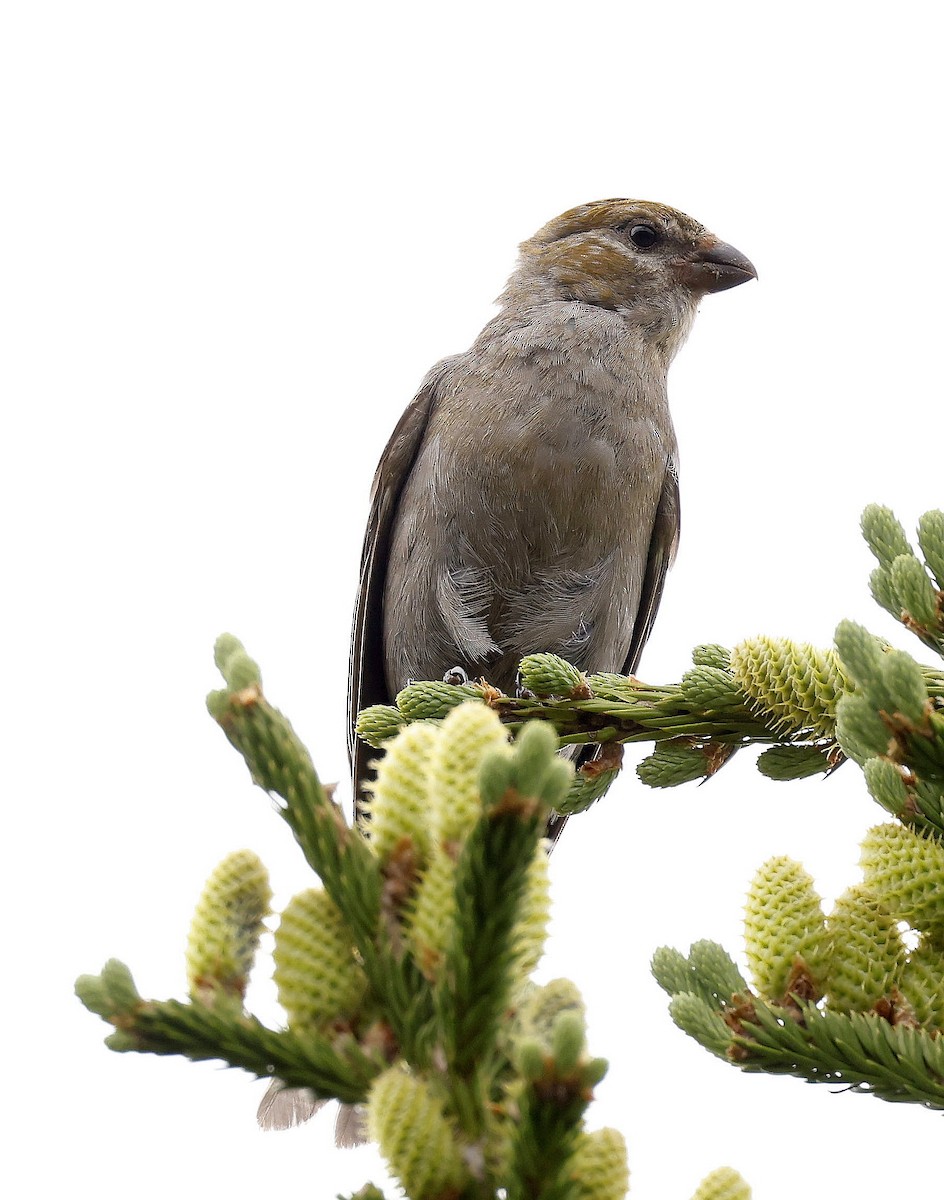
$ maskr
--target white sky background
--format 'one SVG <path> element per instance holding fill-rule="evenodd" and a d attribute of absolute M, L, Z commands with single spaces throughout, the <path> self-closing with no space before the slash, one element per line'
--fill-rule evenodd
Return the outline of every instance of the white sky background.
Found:
<path fill-rule="evenodd" d="M 513 264 L 517 244 L 558 211 L 591 199 L 628 194 L 685 209 L 753 258 L 760 281 L 708 299 L 669 379 L 682 456 L 683 538 L 641 674 L 675 682 L 698 641 L 734 642 L 760 631 L 828 645 L 838 619 L 851 615 L 921 656 L 921 650 L 867 596 L 871 559 L 858 534 L 859 511 L 872 499 L 891 504 L 910 530 L 923 510 L 944 505 L 940 468 L 939 20 L 928 5 L 543 4 L 363 5 L 326 17 L 309 4 L 162 3 L 7 5 L 0 30 L 4 374 L 5 711 L 6 983 L 7 1172 L 31 1195 L 329 1197 L 382 1175 L 375 1151 L 334 1152 L 328 1119 L 282 1136 L 257 1133 L 253 1112 L 263 1086 L 212 1065 L 108 1053 L 102 1025 L 72 998 L 72 979 L 114 955 L 129 962 L 144 995 L 183 995 L 183 946 L 192 906 L 209 871 L 226 852 L 248 845 L 269 864 L 279 904 L 310 880 L 288 831 L 204 710 L 216 633 L 234 631 L 262 665 L 268 696 L 292 718 L 326 779 L 345 778 L 344 693 L 348 631 L 371 474 L 387 436 L 429 365 L 473 340 Z M 740 954 L 742 897 L 754 869 L 772 853 L 801 858 L 829 902 L 855 879 L 858 838 L 881 817 L 852 765 L 828 781 L 776 785 L 760 778 L 746 752 L 706 786 L 653 792 L 627 775 L 593 813 L 573 821 L 552 863 L 556 921 L 542 974 L 575 978 L 589 1003 L 591 1047 L 612 1061 L 589 1120 L 624 1131 L 639 1200 L 687 1200 L 702 1175 L 723 1162 L 738 1167 L 761 1199 L 940 1194 L 939 1115 L 782 1079 L 746 1076 L 712 1058 L 674 1028 L 647 965 L 654 947 L 712 937 Z M 262 1016 L 279 1019 L 264 969 L 250 999 Z"/>

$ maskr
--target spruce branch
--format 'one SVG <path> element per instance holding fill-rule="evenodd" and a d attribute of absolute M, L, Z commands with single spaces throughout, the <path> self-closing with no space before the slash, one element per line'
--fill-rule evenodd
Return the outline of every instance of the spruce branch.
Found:
<path fill-rule="evenodd" d="M 113 1051 L 185 1056 L 194 1061 L 217 1059 L 261 1078 L 276 1076 L 290 1086 L 307 1087 L 323 1098 L 335 1098 L 354 1103 L 363 1099 L 373 1078 L 387 1065 L 380 1057 L 368 1054 L 350 1037 L 336 1044 L 319 1035 L 270 1030 L 255 1018 L 195 1002 L 143 1000 L 134 988 L 128 968 L 112 959 L 98 976 L 79 976 L 75 992 L 86 1006 L 117 1028 L 106 1042 Z M 116 982 L 119 977 L 127 990 L 124 995 L 116 996 Z M 104 1005 L 100 999 L 104 994 L 109 998 Z"/>
<path fill-rule="evenodd" d="M 871 828 L 862 842 L 863 881 L 847 889 L 826 917 L 810 877 L 800 864 L 779 856 L 760 867 L 749 890 L 745 918 L 745 945 L 755 990 L 742 983 L 713 991 L 718 975 L 702 968 L 703 950 L 687 956 L 663 947 L 653 959 L 653 974 L 671 997 L 670 1012 L 677 1024 L 710 1051 L 748 1070 L 792 1074 L 813 1082 L 841 1083 L 884 1099 L 944 1108 L 944 794 L 944 675 L 877 639 L 862 626 L 846 620 L 837 627 L 834 659 L 806 650 L 806 670 L 795 653 L 789 671 L 774 670 L 771 643 L 761 640 L 734 652 L 766 712 L 788 719 L 792 689 L 805 694 L 809 712 L 819 703 L 833 722 L 817 728 L 836 737 L 842 752 L 859 764 L 872 797 L 898 820 Z M 879 563 L 870 580 L 874 598 L 927 646 L 944 655 L 944 512 L 925 513 L 918 526 L 922 563 L 890 509 L 871 504 L 862 516 L 862 530 Z M 768 750 L 761 758 L 762 769 L 776 760 L 780 777 L 803 772 L 803 756 L 816 748 L 790 744 Z M 901 936 L 906 923 L 912 936 Z"/>
<path fill-rule="evenodd" d="M 687 991 L 670 991 L 683 982 L 680 972 L 670 975 L 654 966 L 656 978 L 672 996 L 670 1012 L 677 1025 L 712 1053 L 747 1071 L 794 1075 L 812 1083 L 838 1084 L 888 1100 L 914 1102 L 936 1109 L 944 1109 L 944 1040 L 930 1030 L 918 1028 L 901 994 L 893 991 L 888 1001 L 867 1012 L 838 1012 L 802 998 L 804 977 L 801 971 L 795 975 L 796 990 L 778 1005 L 745 988 L 713 1001 L 709 999 L 711 984 L 696 971 Z M 663 964 L 671 951 L 657 951 L 657 960 Z M 721 947 L 715 947 L 716 955 L 726 957 Z M 731 972 L 737 972 L 734 963 L 729 959 Z"/>
<path fill-rule="evenodd" d="M 81 1001 L 114 1028 L 106 1043 L 114 1050 L 210 1058 L 348 1103 L 366 1103 L 368 1125 L 411 1200 L 619 1200 L 628 1180 L 623 1139 L 611 1129 L 588 1134 L 582 1120 L 607 1063 L 588 1054 L 582 1001 L 566 980 L 537 988 L 528 977 L 541 955 L 548 917 L 546 856 L 539 837 L 549 810 L 576 812 L 599 797 L 618 772 L 623 742 L 652 741 L 656 748 L 639 770 L 646 782 L 663 787 L 714 774 L 740 747 L 766 745 L 758 765 L 771 778 L 788 779 L 831 770 L 848 755 L 862 767 L 871 793 L 898 821 L 870 831 L 863 850 L 865 881 L 850 888 L 826 917 L 807 874 L 789 859 L 772 859 L 756 876 L 746 922 L 751 987 L 719 945 L 702 940 L 686 955 L 663 948 L 652 961 L 677 1023 L 710 1050 L 740 1067 L 847 1085 L 882 1097 L 944 1108 L 944 907 L 939 903 L 944 875 L 944 674 L 882 644 L 859 626 L 842 623 L 834 652 L 771 637 L 751 639 L 732 649 L 701 645 L 680 684 L 658 688 L 615 675 L 586 676 L 553 654 L 531 655 L 521 663 L 522 693 L 507 697 L 485 684 L 411 684 L 391 706 L 365 710 L 358 726 L 365 739 L 387 751 L 369 802 L 372 837 L 348 826 L 288 721 L 264 697 L 258 668 L 232 636 L 220 638 L 215 653 L 227 687 L 208 698 L 208 707 L 260 786 L 271 794 L 320 883 L 291 900 L 276 931 L 275 978 L 289 1027 L 270 1030 L 242 1007 L 271 893 L 264 867 L 249 850 L 229 855 L 211 876 L 198 905 L 187 946 L 190 1001 L 142 999 L 126 966 L 114 960 L 75 984 Z M 876 597 L 926 646 L 943 649 L 944 513 L 925 514 L 918 528 L 923 564 L 888 510 L 873 509 L 862 522 L 880 564 L 871 581 Z M 696 1196 L 741 1199 L 749 1194 L 738 1175 L 724 1167 L 703 1182 Z M 578 772 L 556 754 L 558 745 L 602 744 L 604 752 Z M 908 922 L 916 938 L 902 940 L 898 923 Z M 383 1200 L 368 1184 L 360 1200 Z"/>
<path fill-rule="evenodd" d="M 233 635 L 222 635 L 215 646 L 215 660 L 229 688 L 209 694 L 208 709 L 246 762 L 254 782 L 283 801 L 278 810 L 291 829 L 310 866 L 322 880 L 325 890 L 347 923 L 363 963 L 364 972 L 375 990 L 384 989 L 388 999 L 387 1013 L 394 1035 L 421 1056 L 425 1030 L 432 1015 L 432 995 L 426 982 L 410 959 L 396 952 L 379 921 L 385 880 L 363 837 L 347 825 L 339 807 L 321 784 L 308 752 L 287 719 L 263 697 L 260 670 Z"/>
<path fill-rule="evenodd" d="M 270 1029 L 244 1009 L 244 996 L 271 896 L 266 870 L 250 850 L 230 854 L 213 872 L 200 898 L 187 942 L 189 1001 L 142 999 L 127 967 L 115 960 L 75 984 L 80 1000 L 113 1028 L 105 1043 L 113 1050 L 217 1060 L 325 1099 L 365 1105 L 367 1126 L 410 1200 L 495 1200 L 502 1195 L 528 1200 L 620 1200 L 627 1182 L 625 1143 L 613 1129 L 592 1134 L 583 1129 L 584 1114 L 607 1064 L 587 1053 L 583 1004 L 571 983 L 536 987 L 528 977 L 542 954 L 548 919 L 547 858 L 542 836 L 550 808 L 560 805 L 572 781 L 573 767 L 558 755 L 558 741 L 547 723 L 526 724 L 512 743 L 494 711 L 478 703 L 461 704 L 440 724 L 406 725 L 388 751 L 369 802 L 371 838 L 346 826 L 289 723 L 263 696 L 257 667 L 232 637 L 219 641 L 216 656 L 229 687 L 211 696 L 208 707 L 246 760 L 255 782 L 280 799 L 279 810 L 321 881 L 290 900 L 275 931 L 274 976 L 288 1028 Z M 370 1184 L 360 1197 L 383 1196 Z"/>

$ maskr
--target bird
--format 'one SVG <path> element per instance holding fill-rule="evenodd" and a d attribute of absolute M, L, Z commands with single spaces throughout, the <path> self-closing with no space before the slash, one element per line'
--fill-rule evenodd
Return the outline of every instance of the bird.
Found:
<path fill-rule="evenodd" d="M 498 300 L 500 309 L 466 352 L 444 359 L 431 369 L 393 431 L 375 473 L 363 548 L 349 659 L 348 716 L 356 820 L 363 826 L 368 815 L 362 805 L 375 751 L 356 738 L 356 714 L 368 705 L 387 704 L 412 680 L 482 677 L 506 692 L 515 689 L 518 661 L 528 653 L 552 650 L 587 672 L 634 672 L 655 618 L 680 531 L 678 451 L 667 399 L 667 369 L 688 335 L 701 297 L 757 278 L 751 261 L 690 217 L 663 204 L 612 198 L 580 205 L 553 219 L 521 245 L 517 266 Z M 311 1117 L 324 1104 L 305 1089 L 285 1088 L 275 1079 L 258 1108 L 262 1128 L 287 1128 Z M 364 1139 L 359 1109 L 342 1104 L 336 1127 L 337 1145 L 353 1145 Z M 545 832 L 553 845 L 567 818 L 553 813 Z"/>
<path fill-rule="evenodd" d="M 667 370 L 689 333 L 701 298 L 757 278 L 751 260 L 688 215 L 661 203 L 621 198 L 584 203 L 551 220 L 521 245 L 518 262 L 498 300 L 499 310 L 466 351 L 433 365 L 393 432 L 376 468 L 363 547 L 350 650 L 348 697 L 349 737 L 356 815 L 363 824 L 365 790 L 377 752 L 357 738 L 355 724 L 360 709 L 389 702 L 412 680 L 482 678 L 506 693 L 514 690 L 518 663 L 527 654 L 550 650 L 587 672 L 634 673 L 655 619 L 680 530 L 678 448 L 667 399 Z M 566 820 L 554 813 L 546 830 L 553 845 Z"/>

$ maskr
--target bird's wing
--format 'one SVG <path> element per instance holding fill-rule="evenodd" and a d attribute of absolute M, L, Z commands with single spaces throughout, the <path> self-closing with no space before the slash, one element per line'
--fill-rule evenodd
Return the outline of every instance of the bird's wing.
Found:
<path fill-rule="evenodd" d="M 680 527 L 680 502 L 677 463 L 669 459 L 653 525 L 642 589 L 630 646 L 622 673 L 631 674 L 635 671 L 658 611 L 666 575 L 674 559 L 678 543 Z M 545 835 L 553 847 L 559 839 L 568 819 L 566 815 L 553 812 L 548 819 Z M 577 770 L 599 755 L 600 746 L 590 745 L 579 750 L 573 758 Z"/>
<path fill-rule="evenodd" d="M 675 459 L 669 459 L 653 525 L 639 605 L 637 611 L 631 643 L 622 674 L 632 674 L 636 669 L 644 647 L 650 634 L 660 603 L 666 575 L 675 557 L 680 533 L 680 504 L 678 470 Z"/>
<path fill-rule="evenodd" d="M 355 725 L 358 712 L 369 705 L 389 703 L 385 678 L 383 644 L 383 601 L 390 545 L 399 499 L 417 457 L 436 399 L 438 386 L 453 359 L 446 359 L 431 370 L 418 393 L 402 415 L 382 455 L 375 474 L 371 498 L 371 507 L 364 540 L 350 651 L 348 689 L 348 752 L 352 770 L 356 812 L 372 750 L 356 736 Z"/>

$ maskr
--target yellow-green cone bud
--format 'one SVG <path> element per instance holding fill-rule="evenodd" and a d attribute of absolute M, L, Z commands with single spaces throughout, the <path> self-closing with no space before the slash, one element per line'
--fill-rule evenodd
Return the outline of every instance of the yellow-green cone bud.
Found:
<path fill-rule="evenodd" d="M 863 535 L 872 552 L 881 563 L 889 565 L 897 556 L 911 552 L 911 547 L 902 526 L 890 508 L 876 504 L 869 504 L 863 512 L 861 519 L 861 527 Z"/>
<path fill-rule="evenodd" d="M 569 1166 L 569 1174 L 575 1185 L 574 1200 L 623 1200 L 629 1187 L 629 1174 L 626 1145 L 623 1136 L 615 1129 L 606 1128 L 590 1132 L 582 1131 L 577 1135 Z"/>
<path fill-rule="evenodd" d="M 683 699 L 694 708 L 703 712 L 711 712 L 741 705 L 744 699 L 729 669 L 718 667 L 701 665 L 694 668 L 683 675 L 680 686 Z"/>
<path fill-rule="evenodd" d="M 350 933 L 340 913 L 326 893 L 321 888 L 312 888 L 293 897 L 284 911 L 276 933 L 273 956 L 275 967 L 274 977 L 280 1002 L 285 1011 L 291 1028 L 320 1028 L 337 1019 L 350 1020 L 360 1006 L 367 989 L 366 978 L 355 957 Z"/>
<path fill-rule="evenodd" d="M 904 950 L 895 921 L 881 905 L 875 892 L 860 884 L 847 890 L 838 900 L 828 920 L 828 928 L 832 943 L 832 956 L 827 985 L 829 1010 L 839 1012 L 867 1012 L 881 999 L 889 995 L 902 969 L 904 962 Z"/>
<path fill-rule="evenodd" d="M 452 855 L 438 846 L 434 851 L 415 891 L 408 919 L 409 936 L 415 959 L 424 975 L 431 981 L 436 979 L 442 961 L 455 929 L 455 887 L 456 865 Z"/>
<path fill-rule="evenodd" d="M 539 1079 L 545 1072 L 547 1068 L 545 1048 L 535 1038 L 522 1038 L 516 1045 L 516 1060 L 519 1071 L 526 1080 L 533 1081 Z"/>
<path fill-rule="evenodd" d="M 686 956 L 673 947 L 661 946 L 654 952 L 650 965 L 651 972 L 659 986 L 671 996 L 692 991 L 695 986 L 692 969 Z"/>
<path fill-rule="evenodd" d="M 735 994 L 747 991 L 747 986 L 736 965 L 721 945 L 710 940 L 704 939 L 691 944 L 687 966 L 697 982 L 699 992 L 707 999 L 717 1001 L 719 1006 L 729 1004 Z"/>
<path fill-rule="evenodd" d="M 874 705 L 862 694 L 853 694 L 842 697 L 837 709 L 836 736 L 844 753 L 862 766 L 871 757 L 885 754 L 889 747 L 890 732 L 879 716 Z"/>
<path fill-rule="evenodd" d="M 915 832 L 904 826 L 890 823 L 871 828 L 863 839 L 861 859 L 865 881 L 878 895 L 883 905 L 895 918 L 904 920 L 920 931 L 944 931 L 944 845 L 934 837 Z"/>
<path fill-rule="evenodd" d="M 898 816 L 906 811 L 910 803 L 910 794 L 899 766 L 886 758 L 873 757 L 864 762 L 863 769 L 869 792 L 878 803 L 888 811 Z"/>
<path fill-rule="evenodd" d="M 673 996 L 669 1005 L 669 1014 L 677 1026 L 711 1052 L 722 1059 L 726 1059 L 728 1049 L 731 1044 L 731 1032 L 718 1011 L 709 1005 L 707 1001 L 694 993 L 688 992 Z"/>
<path fill-rule="evenodd" d="M 575 780 L 575 770 L 571 761 L 555 756 L 551 761 L 540 783 L 540 796 L 544 803 L 556 811 L 561 811 L 561 806 L 565 804 Z M 601 780 L 607 775 L 606 787 L 609 787 L 618 771 L 612 772 L 600 772 L 596 779 Z"/>
<path fill-rule="evenodd" d="M 193 917 L 187 943 L 186 960 L 189 993 L 192 999 L 211 1005 L 224 997 L 241 1002 L 243 998 L 272 895 L 266 870 L 258 856 L 247 849 L 229 854 L 215 869 L 205 884 Z"/>
<path fill-rule="evenodd" d="M 609 672 L 603 672 L 587 676 L 587 682 L 596 698 L 601 699 L 623 700 L 630 701 L 638 700 L 639 684 L 633 678 Z"/>
<path fill-rule="evenodd" d="M 730 650 L 718 644 L 703 644 L 695 647 L 692 653 L 693 665 L 698 666 L 712 667 L 725 670 L 726 672 L 730 670 Z"/>
<path fill-rule="evenodd" d="M 455 707 L 469 699 L 482 696 L 479 690 L 474 684 L 456 685 L 435 681 L 421 681 L 409 685 L 396 696 L 396 704 L 399 710 L 408 721 L 443 718 Z"/>
<path fill-rule="evenodd" d="M 356 728 L 357 735 L 371 747 L 380 748 L 390 739 L 400 732 L 408 722 L 401 712 L 396 707 L 384 705 L 375 705 L 362 710 L 357 717 Z"/>
<path fill-rule="evenodd" d="M 891 585 L 899 600 L 902 610 L 921 626 L 927 629 L 935 629 L 939 619 L 938 604 L 938 593 L 932 585 L 924 567 L 912 553 L 906 553 L 896 558 L 891 565 L 890 572 Z"/>
<path fill-rule="evenodd" d="M 756 873 L 748 893 L 745 915 L 745 940 L 747 957 L 756 988 L 762 996 L 776 1003 L 784 1002 L 798 970 L 811 982 L 813 995 L 821 996 L 828 965 L 828 944 L 821 901 L 813 886 L 813 880 L 801 864 L 785 856 L 769 859 Z"/>
<path fill-rule="evenodd" d="M 822 748 L 815 746 L 784 744 L 769 747 L 758 756 L 757 767 L 761 774 L 769 778 L 781 781 L 800 779 L 827 772 L 831 765 L 827 754 Z"/>
<path fill-rule="evenodd" d="M 513 936 L 513 943 L 517 971 L 522 979 L 529 977 L 536 968 L 544 952 L 550 917 L 550 881 L 548 856 L 543 844 L 538 847 L 527 872 L 524 891 Z"/>
<path fill-rule="evenodd" d="M 409 726 L 388 744 L 383 758 L 379 760 L 368 806 L 370 817 L 370 845 L 381 860 L 387 861 L 394 852 L 402 849 L 405 839 L 412 845 L 419 862 L 429 854 L 430 844 L 428 778 L 429 761 L 440 730 L 434 725 L 420 722 Z"/>
<path fill-rule="evenodd" d="M 83 974 L 76 979 L 75 986 L 76 995 L 87 1009 L 105 1020 L 113 1023 L 116 1017 L 126 1015 L 135 1009 L 141 1000 L 129 968 L 118 959 L 109 959 L 98 976 Z"/>
<path fill-rule="evenodd" d="M 258 666 L 247 654 L 242 644 L 233 634 L 222 634 L 217 638 L 214 648 L 214 656 L 215 664 L 227 683 L 229 690 L 236 691 L 252 685 L 261 685 L 261 673 Z"/>
<path fill-rule="evenodd" d="M 710 1173 L 701 1183 L 693 1196 L 691 1200 L 751 1200 L 752 1193 L 750 1187 L 738 1172 L 729 1167 L 721 1167 Z"/>
<path fill-rule="evenodd" d="M 558 1072 L 563 1075 L 571 1073 L 577 1066 L 586 1046 L 586 1029 L 584 1019 L 574 1011 L 566 1011 L 558 1015 L 551 1032 L 551 1051 Z"/>
<path fill-rule="evenodd" d="M 519 669 L 521 683 L 524 688 L 538 696 L 570 696 L 573 692 L 587 687 L 587 681 L 579 670 L 561 657 L 548 653 L 536 653 L 522 659 Z"/>
<path fill-rule="evenodd" d="M 523 1037 L 533 1038 L 546 1048 L 550 1048 L 552 1033 L 558 1018 L 565 1013 L 575 1013 L 583 1024 L 585 1020 L 585 1006 L 580 992 L 572 982 L 565 978 L 559 978 L 533 990 L 522 1002 L 519 1018 Z"/>
<path fill-rule="evenodd" d="M 898 984 L 900 990 L 911 1005 L 916 1018 L 922 1026 L 931 1031 L 944 1032 L 944 949 L 929 939 L 923 939 L 916 950 L 912 952 L 902 970 Z"/>
<path fill-rule="evenodd" d="M 514 783 L 514 757 L 510 746 L 487 752 L 483 758 L 478 777 L 478 785 L 483 808 L 488 809 L 497 804 Z"/>
<path fill-rule="evenodd" d="M 883 608 L 899 621 L 901 616 L 901 605 L 892 583 L 890 567 L 880 566 L 874 569 L 869 577 L 869 584 L 872 597 Z"/>
<path fill-rule="evenodd" d="M 737 684 L 749 700 L 754 711 L 765 716 L 772 727 L 785 731 L 811 730 L 814 736 L 831 737 L 835 731 L 836 704 L 848 688 L 838 659 L 833 651 L 823 651 L 809 645 L 800 645 L 785 639 L 758 637 L 741 643 L 731 651 L 731 668 Z"/>
<path fill-rule="evenodd" d="M 562 814 L 570 815 L 582 812 L 605 795 L 620 773 L 620 768 L 589 773 L 581 769 L 574 771 L 565 795 L 554 807 Z"/>
<path fill-rule="evenodd" d="M 916 661 L 905 652 L 894 650 L 884 656 L 883 667 L 883 679 L 885 687 L 894 705 L 894 710 L 900 713 L 913 723 L 920 724 L 924 722 L 928 696 L 927 690 L 921 670 Z"/>
<path fill-rule="evenodd" d="M 479 701 L 467 701 L 451 711 L 440 726 L 440 735 L 431 749 L 428 778 L 432 832 L 436 843 L 462 843 L 482 813 L 482 802 L 479 787 L 479 778 L 483 760 L 490 751 L 503 749 L 507 744 L 507 733 L 495 712 Z"/>
<path fill-rule="evenodd" d="M 702 746 L 691 743 L 686 737 L 658 743 L 653 753 L 642 760 L 637 767 L 637 777 L 648 786 L 662 788 L 672 787 L 708 776 L 710 764 Z"/>
<path fill-rule="evenodd" d="M 944 590 L 944 513 L 940 510 L 931 510 L 922 515 L 918 524 L 918 540 L 924 558 L 935 579 L 938 588 Z"/>
<path fill-rule="evenodd" d="M 843 620 L 838 625 L 834 635 L 837 649 L 846 674 L 857 686 L 864 689 L 879 679 L 881 675 L 884 652 L 878 640 L 862 626 L 850 620 Z"/>
<path fill-rule="evenodd" d="M 543 797 L 543 786 L 550 772 L 557 775 L 553 768 L 559 743 L 556 733 L 550 725 L 542 721 L 533 720 L 526 723 L 517 735 L 514 745 L 515 786 L 522 795 L 530 797 Z"/>
<path fill-rule="evenodd" d="M 370 1137 L 378 1143 L 382 1154 L 410 1200 L 430 1200 L 450 1194 L 450 1188 L 457 1194 L 469 1181 L 468 1171 L 463 1162 L 456 1131 L 446 1118 L 441 1104 L 431 1093 L 426 1083 L 410 1075 L 400 1067 L 392 1067 L 377 1077 L 371 1086 L 367 1107 L 367 1123 Z"/>

